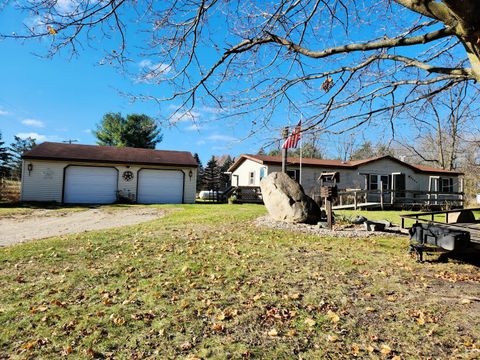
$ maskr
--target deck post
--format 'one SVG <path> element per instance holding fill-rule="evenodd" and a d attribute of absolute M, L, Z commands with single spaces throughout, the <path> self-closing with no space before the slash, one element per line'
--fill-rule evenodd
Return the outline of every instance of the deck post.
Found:
<path fill-rule="evenodd" d="M 384 210 L 384 196 L 383 185 L 383 181 L 380 181 L 380 199 L 381 209 Z"/>
<path fill-rule="evenodd" d="M 357 210 L 357 193 L 355 190 L 354 195 L 354 210 Z"/>
<path fill-rule="evenodd" d="M 281 154 L 282 156 L 282 171 L 283 173 L 287 173 L 287 152 L 288 152 L 287 148 L 286 148 L 282 146 Z M 289 130 L 288 126 L 282 129 L 282 137 L 285 141 L 288 137 Z"/>

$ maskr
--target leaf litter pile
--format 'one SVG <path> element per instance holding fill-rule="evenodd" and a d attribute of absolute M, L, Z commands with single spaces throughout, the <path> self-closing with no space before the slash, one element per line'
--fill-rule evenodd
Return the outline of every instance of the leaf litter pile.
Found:
<path fill-rule="evenodd" d="M 216 358 L 251 359 L 381 358 L 388 359 L 425 358 L 437 359 L 446 358 L 473 359 L 480 357 L 480 268 L 457 262 L 441 263 L 432 261 L 417 265 L 406 253 L 407 238 L 394 237 L 349 238 L 328 237 L 255 227 L 254 219 L 265 214 L 264 207 L 253 205 L 187 205 L 165 217 L 145 224 L 36 241 L 0 249 L 0 358 L 109 358 L 114 359 L 175 358 L 198 359 Z"/>

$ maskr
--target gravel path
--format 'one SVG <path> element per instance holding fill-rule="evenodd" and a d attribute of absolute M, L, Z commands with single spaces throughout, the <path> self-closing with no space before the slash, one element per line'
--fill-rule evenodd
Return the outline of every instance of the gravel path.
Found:
<path fill-rule="evenodd" d="M 100 208 L 90 209 L 83 211 L 60 212 L 57 210 L 37 210 L 27 215 L 16 215 L 6 218 L 0 218 L 0 246 L 5 246 L 30 240 L 83 232 L 85 231 L 98 230 L 136 224 L 155 219 L 164 215 L 166 211 L 153 208 L 143 208 L 134 207 L 125 209 L 104 209 Z"/>
<path fill-rule="evenodd" d="M 382 235 L 383 236 L 392 234 L 392 232 L 373 232 L 364 230 L 364 225 L 334 225 L 334 229 L 332 230 L 321 228 L 318 225 L 298 224 L 289 223 L 273 220 L 269 215 L 257 218 L 254 222 L 256 226 L 282 230 L 286 230 L 311 234 L 334 237 L 363 238 Z"/>

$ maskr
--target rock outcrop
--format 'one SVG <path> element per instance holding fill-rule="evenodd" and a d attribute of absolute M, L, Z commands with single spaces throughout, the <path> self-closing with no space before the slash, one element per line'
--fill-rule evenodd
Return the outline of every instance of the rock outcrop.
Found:
<path fill-rule="evenodd" d="M 321 210 L 314 200 L 305 194 L 301 185 L 284 173 L 279 172 L 275 172 L 262 179 L 260 186 L 264 203 L 271 217 L 276 220 L 294 223 L 304 223 L 315 224 L 321 219 Z"/>

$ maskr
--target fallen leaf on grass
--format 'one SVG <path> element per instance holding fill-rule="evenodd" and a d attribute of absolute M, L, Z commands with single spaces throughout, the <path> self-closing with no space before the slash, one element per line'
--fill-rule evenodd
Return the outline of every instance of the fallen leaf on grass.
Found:
<path fill-rule="evenodd" d="M 275 328 L 271 329 L 267 334 L 269 335 L 267 336 L 274 337 L 278 336 L 278 331 Z"/>
<path fill-rule="evenodd" d="M 392 350 L 388 345 L 384 344 L 382 346 L 381 344 L 380 352 L 385 355 L 391 354 Z"/>
<path fill-rule="evenodd" d="M 360 346 L 358 344 L 354 343 L 353 343 L 351 347 L 351 351 L 354 356 L 358 356 L 360 353 Z"/>
<path fill-rule="evenodd" d="M 375 308 L 371 307 L 367 307 L 364 309 L 368 312 L 375 312 L 376 311 Z"/>
<path fill-rule="evenodd" d="M 338 340 L 338 336 L 334 335 L 328 335 L 327 338 L 328 341 L 331 342 L 337 342 Z"/>
<path fill-rule="evenodd" d="M 118 316 L 118 317 L 113 314 L 110 317 L 110 318 L 114 324 L 120 326 L 125 324 L 125 319 L 122 317 Z"/>
<path fill-rule="evenodd" d="M 293 337 L 297 335 L 297 334 L 296 330 L 292 329 L 291 329 L 287 332 L 287 336 L 289 337 Z"/>
<path fill-rule="evenodd" d="M 44 312 L 48 310 L 48 306 L 44 305 L 41 305 L 37 307 L 33 307 L 30 309 L 30 313 L 33 314 L 37 313 L 38 312 Z"/>
<path fill-rule="evenodd" d="M 27 350 L 31 350 L 35 345 L 37 343 L 34 341 L 30 342 L 28 342 L 22 345 L 21 347 Z"/>
<path fill-rule="evenodd" d="M 290 300 L 291 299 L 294 300 L 300 299 L 301 295 L 300 293 L 293 293 L 289 295 Z"/>
<path fill-rule="evenodd" d="M 260 300 L 264 295 L 263 292 L 262 294 L 258 294 L 253 297 L 253 300 L 256 301 Z"/>
<path fill-rule="evenodd" d="M 307 326 L 312 327 L 316 324 L 316 321 L 311 318 L 306 318 L 304 321 L 304 322 Z"/>
<path fill-rule="evenodd" d="M 63 350 L 63 352 L 62 352 L 64 356 L 67 356 L 73 352 L 73 348 L 70 345 L 66 346 Z"/>
<path fill-rule="evenodd" d="M 186 350 L 190 350 L 193 346 L 190 342 L 187 341 L 185 342 L 184 343 L 180 345 L 181 350 L 186 351 Z"/>
<path fill-rule="evenodd" d="M 212 330 L 218 332 L 222 332 L 224 329 L 224 325 L 220 323 L 214 323 L 212 326 Z"/>
<path fill-rule="evenodd" d="M 334 312 L 330 310 L 328 310 L 327 315 L 327 316 L 330 320 L 333 323 L 337 323 L 340 319 L 340 317 Z"/>

